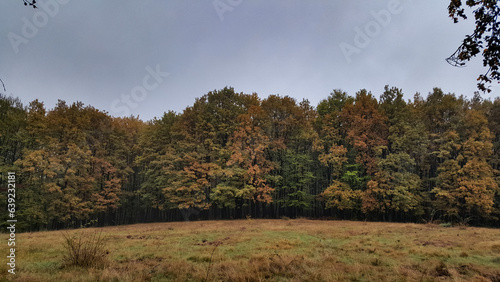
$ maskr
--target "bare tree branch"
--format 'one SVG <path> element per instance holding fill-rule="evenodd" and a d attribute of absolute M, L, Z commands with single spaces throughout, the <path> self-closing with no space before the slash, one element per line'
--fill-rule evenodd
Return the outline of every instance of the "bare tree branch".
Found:
<path fill-rule="evenodd" d="M 2 80 L 0 78 L 0 81 L 2 84 L 4 91 L 5 93 L 6 91 L 6 89 L 4 84 Z"/>

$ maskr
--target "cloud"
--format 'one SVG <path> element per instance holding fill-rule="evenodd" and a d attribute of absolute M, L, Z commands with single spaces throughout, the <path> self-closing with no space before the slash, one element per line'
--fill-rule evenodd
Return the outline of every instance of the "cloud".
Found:
<path fill-rule="evenodd" d="M 428 0 L 422 1 L 401 2 L 402 12 L 392 16 L 391 20 L 349 64 L 338 47 L 341 42 L 353 42 L 356 26 L 361 28 L 374 19 L 373 14 L 387 8 L 389 1 L 242 1 L 221 20 L 211 1 L 116 1 L 69 1 L 28 43 L 21 46 L 18 55 L 13 51 L 6 34 L 10 32 L 20 33 L 23 25 L 23 17 L 30 19 L 36 11 L 26 8 L 16 1 L 3 2 L 0 12 L 0 34 L 4 39 L 0 41 L 0 75 L 6 84 L 8 93 L 19 97 L 26 103 L 36 98 L 45 101 L 48 107 L 54 106 L 58 98 L 70 103 L 79 100 L 103 110 L 111 111 L 111 103 L 140 83 L 144 76 L 146 67 L 159 65 L 171 75 L 130 112 L 145 119 L 161 116 L 164 111 L 173 110 L 180 112 L 198 97 L 212 90 L 232 86 L 239 92 L 251 93 L 256 92 L 262 97 L 276 93 L 293 96 L 298 100 L 309 98 L 313 104 L 328 96 L 331 90 L 340 88 L 352 95 L 361 88 L 366 88 L 378 96 L 386 83 L 402 88 L 408 99 L 416 92 L 427 93 L 435 86 L 442 87 L 445 92 L 470 95 L 476 90 L 475 79 L 482 71 L 480 59 L 463 69 L 454 69 L 443 60 L 453 52 L 465 35 L 472 30 L 473 23 L 454 24 L 447 16 L 445 3 Z"/>

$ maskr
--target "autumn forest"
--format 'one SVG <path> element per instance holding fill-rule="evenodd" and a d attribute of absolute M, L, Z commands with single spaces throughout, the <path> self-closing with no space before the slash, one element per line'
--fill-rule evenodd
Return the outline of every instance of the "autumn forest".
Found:
<path fill-rule="evenodd" d="M 353 96 L 337 89 L 316 106 L 285 96 L 271 95 L 263 99 L 254 94 L 237 93 L 230 87 L 210 92 L 198 99 L 181 113 L 167 112 L 160 118 L 145 122 L 136 117 L 114 117 L 106 112 L 81 103 L 68 104 L 61 100 L 52 110 L 37 100 L 25 105 L 17 98 L 0 95 L 0 156 L 1 186 L 5 190 L 7 171 L 16 171 L 18 228 L 28 231 L 89 226 L 102 226 L 146 222 L 213 219 L 306 217 L 310 218 L 410 222 L 427 222 L 432 221 L 489 226 L 500 226 L 500 99 L 486 100 L 477 93 L 469 98 L 444 93 L 437 87 L 425 96 L 416 93 L 412 100 L 405 101 L 402 90 L 386 86 L 384 92 L 376 95 L 363 89 Z M 0 200 L 6 204 L 6 193 L 1 193 Z"/>

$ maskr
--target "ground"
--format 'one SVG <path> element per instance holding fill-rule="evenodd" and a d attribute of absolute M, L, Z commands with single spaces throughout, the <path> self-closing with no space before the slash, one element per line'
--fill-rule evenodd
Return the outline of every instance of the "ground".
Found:
<path fill-rule="evenodd" d="M 500 229 L 464 227 L 448 227 L 432 224 L 381 223 L 345 221 L 332 221 L 297 219 L 260 220 L 249 219 L 243 220 L 154 223 L 100 228 L 89 228 L 76 230 L 16 234 L 16 275 L 9 274 L 7 263 L 2 263 L 0 280 L 25 281 L 210 281 L 438 281 L 500 281 Z M 66 265 L 64 261 L 65 247 L 65 236 L 82 236 L 87 238 L 101 230 L 105 240 L 105 260 L 97 266 L 89 268 Z M 6 240 L 9 234 L 1 234 L 5 244 L 4 251 L 9 251 Z"/>

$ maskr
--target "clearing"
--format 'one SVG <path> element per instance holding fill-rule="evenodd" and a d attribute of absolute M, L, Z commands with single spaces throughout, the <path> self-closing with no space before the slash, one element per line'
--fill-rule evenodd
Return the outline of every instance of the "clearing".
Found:
<path fill-rule="evenodd" d="M 487 281 L 500 281 L 500 229 L 465 227 L 447 227 L 431 224 L 417 224 L 310 220 L 303 219 L 277 220 L 249 219 L 243 220 L 180 222 L 145 224 L 51 232 L 21 233 L 16 235 L 16 275 L 9 275 L 7 263 L 2 263 L 0 280 L 25 281 L 263 281 Z M 100 230 L 106 239 L 105 251 L 107 255 L 104 265 L 88 268 L 63 265 L 65 236 L 83 235 L 83 239 Z M 7 262 L 7 234 L 0 234 L 5 241 L 3 260 Z"/>

